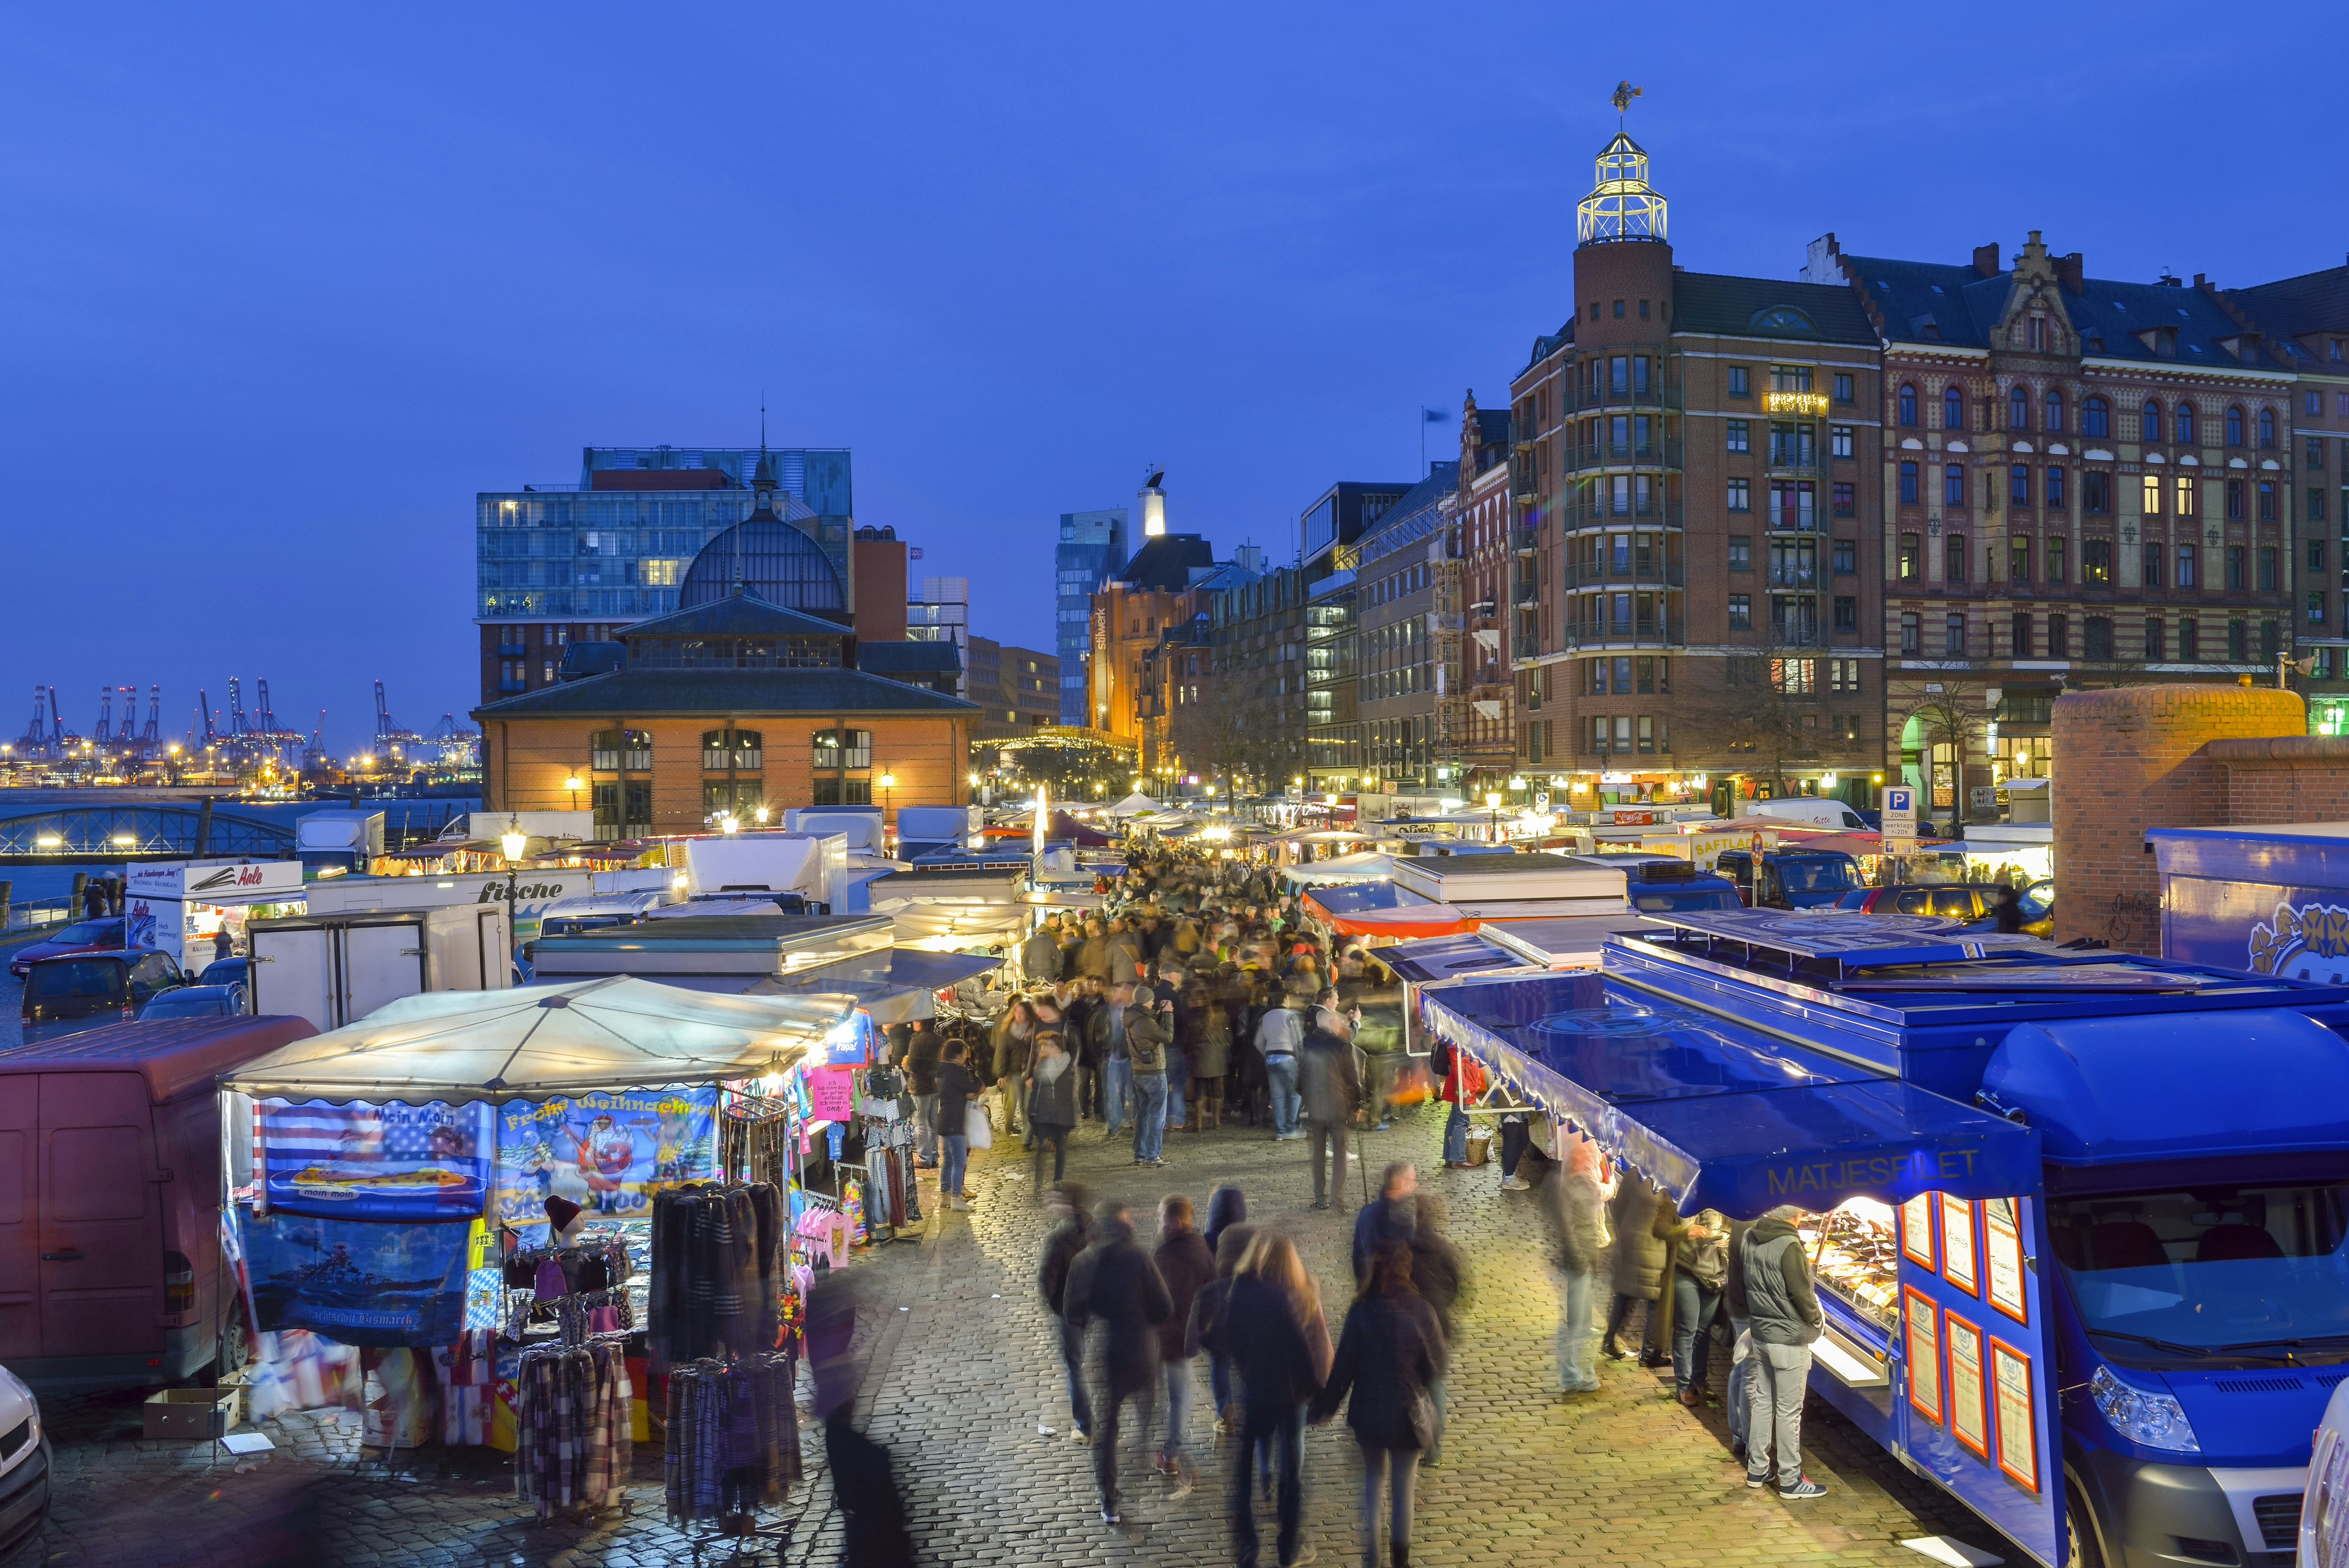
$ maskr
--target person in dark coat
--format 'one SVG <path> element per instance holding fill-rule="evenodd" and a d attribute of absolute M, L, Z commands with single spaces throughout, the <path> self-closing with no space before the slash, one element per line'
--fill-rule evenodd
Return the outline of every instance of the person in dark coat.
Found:
<path fill-rule="evenodd" d="M 936 1072 L 940 1057 L 940 1034 L 918 1019 L 912 1024 L 901 1064 L 908 1078 L 910 1091 L 916 1100 L 918 1165 L 923 1168 L 936 1168 L 939 1156 L 938 1140 L 939 1129 Z"/>
<path fill-rule="evenodd" d="M 1024 1090 L 1033 1142 L 1032 1190 L 1041 1193 L 1044 1153 L 1049 1147 L 1053 1158 L 1052 1180 L 1057 1184 L 1064 1175 L 1067 1142 L 1077 1120 L 1077 1068 L 1064 1048 L 1061 1034 L 1047 1032 L 1038 1034 L 1032 1059 L 1025 1077 Z"/>
<path fill-rule="evenodd" d="M 2023 928 L 2023 916 L 2019 895 L 2012 885 L 2001 885 L 1995 896 L 1993 906 L 1994 929 L 2001 933 L 2020 933 Z"/>
<path fill-rule="evenodd" d="M 1303 1272 L 1293 1241 L 1273 1231 L 1253 1237 L 1224 1303 L 1221 1320 L 1205 1339 L 1209 1350 L 1230 1357 L 1238 1377 L 1242 1415 L 1240 1441 L 1233 1443 L 1228 1497 L 1237 1568 L 1258 1568 L 1259 1542 L 1253 1511 L 1253 1457 L 1259 1443 L 1271 1444 L 1278 1468 L 1277 1559 L 1283 1568 L 1297 1562 L 1302 1511 L 1301 1466 L 1301 1419 L 1305 1405 L 1321 1391 L 1323 1383 L 1293 1298 L 1282 1279 Z"/>
<path fill-rule="evenodd" d="M 1161 1240 L 1153 1260 L 1164 1284 L 1170 1303 L 1170 1313 L 1159 1329 L 1159 1355 L 1164 1373 L 1166 1428 L 1159 1451 L 1160 1468 L 1176 1480 L 1175 1496 L 1185 1496 L 1195 1487 L 1198 1470 L 1189 1456 L 1185 1437 L 1191 1390 L 1193 1350 L 1188 1340 L 1191 1317 L 1198 1293 L 1216 1278 L 1216 1258 L 1195 1226 L 1195 1210 L 1189 1197 L 1173 1193 L 1162 1200 L 1160 1211 Z"/>
<path fill-rule="evenodd" d="M 1129 1397 L 1142 1401 L 1142 1428 L 1148 1430 L 1157 1371 L 1158 1329 L 1172 1314 L 1168 1291 L 1151 1259 L 1135 1241 L 1128 1208 L 1112 1199 L 1097 1211 L 1094 1240 L 1070 1269 L 1064 1298 L 1064 1314 L 1081 1328 L 1096 1322 L 1102 1325 L 1099 1404 L 1095 1409 L 1094 1467 L 1104 1523 L 1120 1521 L 1115 1454 L 1122 1407 Z"/>
<path fill-rule="evenodd" d="M 1247 1211 L 1244 1191 L 1238 1186 L 1218 1186 L 1211 1194 L 1207 1220 L 1203 1235 L 1210 1252 L 1216 1255 L 1220 1264 L 1220 1242 L 1223 1232 L 1228 1226 L 1247 1220 Z"/>
<path fill-rule="evenodd" d="M 844 1520 L 842 1568 L 914 1568 L 916 1559 L 901 1497 L 895 1483 L 888 1449 L 853 1427 L 846 1407 L 836 1410 L 825 1422 L 825 1451 L 833 1490 Z"/>
<path fill-rule="evenodd" d="M 1341 1196 L 1345 1186 L 1348 1135 L 1361 1101 L 1361 1086 L 1351 1040 L 1351 1020 L 1330 1006 L 1316 1009 L 1313 1027 L 1304 1035 L 1299 1079 L 1313 1164 L 1316 1210 L 1330 1209 L 1331 1186 L 1328 1165 L 1334 1159 L 1334 1188 Z"/>
<path fill-rule="evenodd" d="M 1378 1568 L 1377 1538 L 1381 1490 L 1391 1493 L 1389 1537 L 1394 1568 L 1408 1568 L 1415 1479 L 1422 1450 L 1433 1441 L 1434 1420 L 1430 1387 L 1445 1371 L 1446 1351 L 1434 1311 L 1413 1289 L 1410 1249 L 1399 1241 L 1381 1245 L 1365 1282 L 1347 1315 L 1328 1384 L 1311 1404 L 1311 1419 L 1327 1421 L 1342 1401 L 1362 1457 L 1361 1524 L 1366 1568 Z"/>
<path fill-rule="evenodd" d="M 1237 1403 L 1231 1356 L 1220 1351 L 1210 1350 L 1208 1343 L 1219 1330 L 1233 1280 L 1257 1228 L 1241 1220 L 1225 1225 L 1214 1249 L 1216 1276 L 1197 1292 L 1186 1327 L 1185 1352 L 1195 1356 L 1206 1350 L 1210 1359 L 1211 1387 L 1219 1435 L 1229 1436 L 1240 1430 L 1240 1412 Z"/>
<path fill-rule="evenodd" d="M 1467 1282 L 1465 1260 L 1445 1233 L 1447 1216 L 1443 1198 L 1424 1191 L 1415 1196 L 1416 1220 L 1406 1241 L 1412 1254 L 1412 1282 L 1414 1290 L 1434 1313 L 1447 1348 L 1454 1335 L 1454 1310 Z M 1440 1465 L 1444 1434 L 1448 1425 L 1447 1381 L 1440 1375 L 1429 1386 L 1436 1415 L 1436 1438 L 1422 1462 L 1429 1468 Z"/>
<path fill-rule="evenodd" d="M 965 1182 L 968 1154 L 966 1117 L 981 1086 L 967 1064 L 967 1044 L 959 1038 L 947 1042 L 936 1077 L 936 1101 L 942 1155 L 940 1193 L 948 1210 L 967 1210 L 970 1206 Z"/>
<path fill-rule="evenodd" d="M 1060 1352 L 1063 1361 L 1076 1439 L 1090 1442 L 1092 1426 L 1092 1414 L 1082 1366 L 1083 1332 L 1081 1324 L 1071 1321 L 1066 1309 L 1066 1283 L 1072 1265 L 1092 1241 L 1092 1222 L 1083 1189 L 1074 1184 L 1061 1183 L 1053 1191 L 1053 1210 L 1058 1221 L 1045 1241 L 1038 1274 L 1039 1291 L 1053 1317 Z"/>
<path fill-rule="evenodd" d="M 1408 1242 L 1417 1217 L 1415 1199 L 1417 1182 L 1415 1167 L 1410 1161 L 1396 1161 L 1386 1167 L 1379 1195 L 1361 1208 L 1354 1229 L 1351 1251 L 1353 1273 L 1359 1286 L 1368 1276 L 1371 1261 L 1377 1248 L 1391 1240 Z"/>

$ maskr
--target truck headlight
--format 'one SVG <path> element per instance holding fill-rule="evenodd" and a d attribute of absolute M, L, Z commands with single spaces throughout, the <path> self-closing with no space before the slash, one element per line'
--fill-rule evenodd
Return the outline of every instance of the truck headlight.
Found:
<path fill-rule="evenodd" d="M 2116 1432 L 2141 1446 L 2178 1452 L 2199 1452 L 2199 1440 L 2182 1407 L 2173 1396 L 2140 1389 L 2116 1377 L 2107 1366 L 2100 1365 L 2092 1377 L 2090 1390 L 2096 1406 Z"/>

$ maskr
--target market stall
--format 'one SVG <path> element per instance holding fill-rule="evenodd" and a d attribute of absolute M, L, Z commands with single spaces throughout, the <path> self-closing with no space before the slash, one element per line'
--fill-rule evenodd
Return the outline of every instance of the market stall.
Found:
<path fill-rule="evenodd" d="M 303 864 L 296 860 L 258 861 L 222 859 L 139 864 L 129 867 L 125 877 L 126 947 L 164 951 L 185 971 L 199 972 L 218 956 L 217 938 L 226 930 L 236 951 L 249 951 L 244 927 L 249 919 L 303 914 L 306 909 Z"/>

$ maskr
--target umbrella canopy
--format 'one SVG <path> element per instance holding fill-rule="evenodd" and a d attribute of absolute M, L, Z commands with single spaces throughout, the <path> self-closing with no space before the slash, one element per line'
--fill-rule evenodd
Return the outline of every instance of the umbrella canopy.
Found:
<path fill-rule="evenodd" d="M 1107 815 L 1114 818 L 1123 818 L 1156 813 L 1164 809 L 1161 805 L 1140 792 L 1136 792 L 1107 809 Z"/>
<path fill-rule="evenodd" d="M 624 976 L 496 991 L 429 992 L 396 1000 L 351 1025 L 294 1043 L 252 1062 L 223 1080 L 228 1087 L 250 1094 L 327 1099 L 499 1100 L 750 1076 L 789 1064 L 854 1011 L 853 998 L 826 994 L 784 998 L 714 994 Z"/>

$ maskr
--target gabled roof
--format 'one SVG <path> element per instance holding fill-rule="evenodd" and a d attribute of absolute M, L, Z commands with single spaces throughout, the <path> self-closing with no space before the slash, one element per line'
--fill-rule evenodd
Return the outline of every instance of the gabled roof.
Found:
<path fill-rule="evenodd" d="M 2058 294 L 2086 357 L 2224 369 L 2244 365 L 2224 343 L 2244 330 L 2218 300 L 2198 287 L 2085 277 L 2077 288 L 2059 286 Z M 1985 277 L 1971 265 L 1904 261 L 1846 254 L 1840 258 L 1847 275 L 1855 279 L 1884 322 L 1886 337 L 1893 341 L 1988 348 L 1992 331 L 2004 316 L 2013 285 L 2011 273 L 2002 271 Z M 2161 353 L 2140 334 L 2164 327 L 2176 329 L 2175 353 Z M 2249 369 L 2275 369 L 2263 356 L 2249 362 Z"/>
<path fill-rule="evenodd" d="M 1741 275 L 1676 272 L 1673 278 L 1673 331 L 1795 340 L 1876 344 L 1878 337 L 1848 289 L 1831 286 Z"/>
<path fill-rule="evenodd" d="M 1556 333 L 1537 337 L 1527 362 L 1527 368 L 1537 364 L 1572 344 L 1575 339 L 1575 319 L 1569 317 Z"/>
<path fill-rule="evenodd" d="M 843 636 L 851 630 L 845 625 L 804 612 L 777 606 L 738 586 L 730 595 L 706 604 L 626 626 L 617 634 L 625 641 L 645 637 L 732 636 Z"/>
<path fill-rule="evenodd" d="M 977 703 L 861 670 L 819 669 L 749 671 L 632 669 L 557 684 L 489 703 L 474 711 L 476 718 L 589 716 L 647 718 L 663 715 L 811 714 L 892 711 L 950 713 L 977 711 Z"/>

